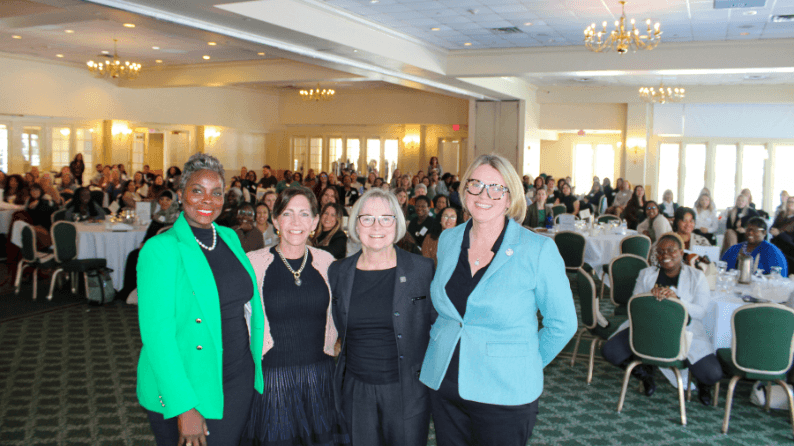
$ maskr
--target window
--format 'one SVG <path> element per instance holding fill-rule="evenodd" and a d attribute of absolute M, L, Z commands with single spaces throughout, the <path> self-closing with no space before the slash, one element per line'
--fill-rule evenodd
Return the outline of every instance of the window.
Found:
<path fill-rule="evenodd" d="M 347 161 L 348 167 L 359 172 L 360 172 L 359 166 L 360 154 L 360 139 L 346 139 L 347 149 Z"/>
<path fill-rule="evenodd" d="M 375 170 L 380 173 L 381 169 L 381 148 L 380 139 L 367 139 L 366 166 L 366 172 L 362 172 L 368 175 L 371 171 Z"/>
<path fill-rule="evenodd" d="M 685 147 L 685 172 L 683 198 L 675 194 L 676 189 L 671 189 L 674 193 L 674 200 L 680 204 L 689 207 L 693 206 L 705 184 L 706 160 L 706 144 L 687 144 Z M 660 195 L 665 190 L 659 190 Z"/>
<path fill-rule="evenodd" d="M 62 128 L 53 128 L 51 132 L 52 138 L 52 166 L 53 170 L 59 170 L 64 166 L 69 166 L 70 144 L 70 139 L 71 131 L 67 126 Z"/>
<path fill-rule="evenodd" d="M 657 194 L 659 201 L 662 197 L 662 193 L 666 190 L 672 190 L 675 195 L 678 190 L 679 166 L 679 154 L 680 144 L 662 143 L 659 149 L 659 165 L 657 190 Z"/>
<path fill-rule="evenodd" d="M 306 154 L 308 147 L 308 142 L 307 138 L 303 137 L 292 137 L 292 152 L 293 156 L 292 163 L 292 171 L 303 171 L 303 166 L 304 168 Z"/>
<path fill-rule="evenodd" d="M 596 148 L 595 171 L 593 176 L 598 176 L 601 181 L 605 178 L 610 178 L 611 182 L 614 182 L 615 178 L 615 151 L 613 145 L 609 144 L 598 144 Z"/>
<path fill-rule="evenodd" d="M 574 173 L 573 180 L 575 186 L 578 186 L 577 193 L 588 193 L 592 184 L 593 170 L 593 160 L 594 152 L 591 144 L 577 144 L 575 148 Z"/>
<path fill-rule="evenodd" d="M 322 148 L 323 138 L 310 138 L 310 154 L 309 167 L 315 171 L 315 175 L 322 171 Z"/>
<path fill-rule="evenodd" d="M 742 174 L 741 189 L 749 189 L 752 195 L 753 202 L 759 210 L 763 207 L 764 201 L 764 187 L 765 161 L 768 157 L 767 148 L 762 145 L 744 145 L 742 152 L 742 166 L 741 164 Z"/>
<path fill-rule="evenodd" d="M 794 195 L 794 175 L 791 175 L 791 166 L 794 166 L 794 145 L 778 145 L 775 147 L 774 168 L 774 179 L 772 203 L 772 209 L 775 210 L 778 206 L 780 193 L 785 190 L 790 195 Z"/>
<path fill-rule="evenodd" d="M 343 164 L 343 142 L 342 138 L 329 138 L 329 168 L 330 172 L 339 173 L 339 167 L 342 162 Z"/>
<path fill-rule="evenodd" d="M 0 168 L 4 173 L 8 173 L 8 128 L 4 125 L 0 125 Z"/>
<path fill-rule="evenodd" d="M 385 161 L 384 170 L 380 175 L 386 182 L 391 181 L 391 177 L 394 171 L 397 167 L 398 160 L 399 144 L 398 139 L 386 139 L 384 142 L 384 157 Z"/>
<path fill-rule="evenodd" d="M 734 144 L 717 144 L 715 148 L 714 166 L 715 180 L 712 195 L 715 207 L 718 209 L 725 209 L 734 205 L 736 195 L 738 195 L 736 188 L 737 148 Z"/>
<path fill-rule="evenodd" d="M 132 151 L 131 168 L 130 173 L 134 175 L 134 173 L 138 171 L 142 171 L 144 162 L 145 140 L 145 133 L 135 133 L 132 147 Z"/>
<path fill-rule="evenodd" d="M 31 166 L 39 166 L 40 164 L 39 135 L 40 129 L 39 127 L 24 127 L 22 135 L 22 150 L 23 156 L 26 162 L 30 163 Z"/>

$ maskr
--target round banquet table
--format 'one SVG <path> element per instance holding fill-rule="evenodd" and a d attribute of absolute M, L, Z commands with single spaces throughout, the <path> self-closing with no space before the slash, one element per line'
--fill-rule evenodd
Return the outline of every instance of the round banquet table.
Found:
<path fill-rule="evenodd" d="M 22 206 L 13 205 L 5 203 L 0 203 L 0 234 L 8 234 L 11 220 L 13 213 L 24 208 Z"/>
<path fill-rule="evenodd" d="M 148 227 L 136 227 L 128 231 L 113 231 L 105 228 L 104 223 L 76 223 L 77 233 L 77 259 L 98 258 L 107 259 L 107 267 L 113 270 L 111 274 L 114 286 L 117 290 L 123 288 L 124 270 L 129 253 L 140 247 Z"/>
<path fill-rule="evenodd" d="M 608 265 L 611 260 L 620 254 L 620 241 L 624 238 L 631 235 L 635 235 L 637 232 L 633 230 L 627 230 L 625 234 L 618 232 L 602 232 L 597 235 L 592 235 L 588 232 L 576 231 L 585 236 L 586 242 L 584 257 L 585 263 L 589 264 L 600 277 L 603 276 L 603 265 Z M 538 232 L 539 234 L 553 238 L 556 232 Z"/>

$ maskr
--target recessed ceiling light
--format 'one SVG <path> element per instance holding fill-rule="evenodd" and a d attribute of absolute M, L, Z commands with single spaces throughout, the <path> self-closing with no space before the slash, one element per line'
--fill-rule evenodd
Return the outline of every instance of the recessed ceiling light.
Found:
<path fill-rule="evenodd" d="M 531 22 L 528 22 L 524 23 L 524 26 L 531 26 L 534 24 Z"/>
<path fill-rule="evenodd" d="M 136 25 L 132 23 L 124 23 L 123 26 L 127 28 L 135 28 Z"/>
<path fill-rule="evenodd" d="M 58 58 L 62 58 L 65 56 L 62 54 L 56 54 L 56 57 Z"/>
<path fill-rule="evenodd" d="M 162 60 L 158 59 L 154 61 L 156 62 L 154 63 L 162 63 Z"/>
<path fill-rule="evenodd" d="M 468 42 L 464 43 L 464 46 L 472 46 L 472 43 L 471 42 Z"/>
<path fill-rule="evenodd" d="M 741 35 L 739 36 L 746 36 L 750 34 L 747 32 L 743 32 L 739 34 Z"/>
<path fill-rule="evenodd" d="M 376 4 L 379 3 L 379 0 L 370 0 L 371 5 L 372 4 Z"/>
<path fill-rule="evenodd" d="M 210 46 L 216 46 L 217 44 L 218 43 L 214 42 L 211 41 L 206 43 Z"/>
<path fill-rule="evenodd" d="M 356 49 L 354 49 L 353 52 L 356 53 L 359 51 Z"/>
<path fill-rule="evenodd" d="M 106 50 L 101 51 L 102 54 L 110 54 L 110 52 Z"/>
<path fill-rule="evenodd" d="M 257 54 L 260 56 L 264 56 L 265 54 L 265 52 L 258 52 Z"/>
<path fill-rule="evenodd" d="M 158 50 L 161 48 L 157 46 L 153 46 L 152 49 L 154 50 Z"/>
<path fill-rule="evenodd" d="M 75 32 L 75 31 L 70 29 L 66 29 L 64 32 L 68 34 L 71 34 Z"/>
<path fill-rule="evenodd" d="M 208 55 L 204 55 L 203 58 L 205 60 L 209 60 L 210 58 L 210 56 Z"/>
<path fill-rule="evenodd" d="M 440 28 L 436 27 L 432 28 L 431 27 L 431 31 L 440 31 Z"/>
<path fill-rule="evenodd" d="M 14 39 L 22 39 L 22 37 L 18 35 L 12 35 L 11 37 Z"/>
<path fill-rule="evenodd" d="M 756 15 L 757 13 L 757 11 L 753 10 L 743 11 L 743 15 L 748 16 Z"/>

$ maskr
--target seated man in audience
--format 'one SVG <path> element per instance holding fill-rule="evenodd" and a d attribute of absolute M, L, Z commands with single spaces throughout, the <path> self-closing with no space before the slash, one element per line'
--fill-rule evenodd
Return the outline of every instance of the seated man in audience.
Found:
<path fill-rule="evenodd" d="M 233 227 L 241 242 L 242 247 L 246 253 L 265 248 L 263 234 L 254 224 L 254 218 L 255 214 L 254 207 L 249 203 L 242 203 L 237 209 L 237 225 Z"/>
<path fill-rule="evenodd" d="M 340 194 L 343 198 L 343 206 L 352 206 L 359 197 L 360 193 L 358 189 L 354 184 L 351 176 L 345 175 L 343 178 L 343 186 L 341 189 Z"/>
<path fill-rule="evenodd" d="M 753 217 L 748 222 L 745 233 L 746 237 L 746 241 L 731 246 L 723 255 L 721 259 L 727 263 L 729 269 L 734 269 L 738 268 L 738 259 L 742 256 L 751 256 L 753 259 L 753 272 L 757 268 L 763 270 L 764 274 L 770 274 L 772 266 L 778 266 L 782 268 L 782 277 L 788 277 L 788 265 L 785 256 L 779 248 L 765 240 L 767 233 L 767 223 L 762 217 Z"/>
<path fill-rule="evenodd" d="M 415 197 L 415 208 L 416 216 L 411 219 L 407 228 L 407 233 L 412 236 L 417 246 L 421 247 L 426 236 L 433 230 L 437 229 L 436 226 L 440 224 L 435 218 L 430 217 L 430 201 L 428 197 L 424 195 Z"/>
<path fill-rule="evenodd" d="M 269 165 L 263 165 L 262 176 L 258 183 L 258 187 L 265 188 L 265 189 L 274 188 L 279 181 L 271 174 L 271 170 Z"/>

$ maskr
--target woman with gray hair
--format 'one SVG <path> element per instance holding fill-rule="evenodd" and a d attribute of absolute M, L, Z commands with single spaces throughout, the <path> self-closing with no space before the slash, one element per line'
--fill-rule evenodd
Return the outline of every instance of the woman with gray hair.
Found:
<path fill-rule="evenodd" d="M 428 389 L 419 382 L 418 376 L 428 343 L 433 310 L 428 298 L 434 269 L 433 260 L 398 249 L 394 244 L 406 234 L 405 218 L 394 194 L 372 187 L 354 205 L 348 224 L 348 235 L 363 247 L 359 253 L 336 262 L 329 269 L 329 280 L 332 288 L 334 321 L 341 341 L 341 351 L 335 373 L 335 387 L 338 403 L 346 418 L 353 446 L 394 445 L 426 445 L 429 423 L 429 408 Z"/>
<path fill-rule="evenodd" d="M 146 410 L 158 446 L 175 445 L 197 446 L 239 444 L 254 394 L 263 390 L 260 362 L 264 332 L 263 312 L 254 278 L 254 271 L 234 231 L 215 224 L 223 206 L 224 169 L 215 157 L 200 153 L 190 157 L 178 182 L 178 195 L 184 209 L 171 229 L 149 239 L 141 249 L 138 265 L 139 323 L 143 346 L 138 364 L 137 393 L 140 403 Z M 247 302 L 255 302 L 248 328 L 243 308 Z"/>

